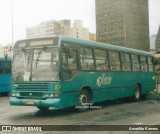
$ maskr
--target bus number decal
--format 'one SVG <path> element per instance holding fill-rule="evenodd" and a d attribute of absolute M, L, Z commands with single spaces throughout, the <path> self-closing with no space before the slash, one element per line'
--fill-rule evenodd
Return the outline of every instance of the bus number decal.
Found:
<path fill-rule="evenodd" d="M 96 79 L 97 83 L 98 86 L 104 85 L 108 85 L 111 84 L 112 78 L 113 77 L 109 76 L 108 77 L 104 75 L 106 74 L 102 74 L 102 76 L 97 78 L 97 81 Z"/>

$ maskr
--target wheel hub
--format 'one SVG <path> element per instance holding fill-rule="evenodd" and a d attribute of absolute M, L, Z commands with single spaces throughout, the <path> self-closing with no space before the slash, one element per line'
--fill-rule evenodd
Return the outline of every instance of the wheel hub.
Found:
<path fill-rule="evenodd" d="M 87 97 L 84 95 L 80 95 L 79 101 L 80 105 L 85 105 L 86 102 L 87 104 Z"/>

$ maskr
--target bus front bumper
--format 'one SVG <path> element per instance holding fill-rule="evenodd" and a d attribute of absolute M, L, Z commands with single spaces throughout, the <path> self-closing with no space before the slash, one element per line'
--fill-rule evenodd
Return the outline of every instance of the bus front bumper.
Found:
<path fill-rule="evenodd" d="M 10 97 L 10 105 L 25 106 L 30 106 L 45 107 L 49 107 L 62 108 L 63 106 L 61 102 L 61 99 L 59 98 L 49 98 L 45 100 L 37 100 L 23 99 L 19 99 L 16 97 Z"/>

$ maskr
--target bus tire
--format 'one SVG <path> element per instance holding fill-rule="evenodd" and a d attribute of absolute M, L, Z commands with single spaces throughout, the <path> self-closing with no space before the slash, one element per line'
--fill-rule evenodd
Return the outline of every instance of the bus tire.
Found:
<path fill-rule="evenodd" d="M 83 88 L 80 92 L 79 97 L 78 95 L 78 99 L 79 103 L 77 107 L 76 105 L 76 110 L 79 112 L 83 112 L 88 110 L 89 108 L 89 93 L 84 89 Z"/>
<path fill-rule="evenodd" d="M 38 109 L 42 111 L 46 111 L 50 108 L 48 107 L 41 107 L 37 106 Z"/>
<path fill-rule="evenodd" d="M 141 98 L 141 89 L 139 84 L 136 84 L 134 94 L 134 101 L 139 101 Z"/>

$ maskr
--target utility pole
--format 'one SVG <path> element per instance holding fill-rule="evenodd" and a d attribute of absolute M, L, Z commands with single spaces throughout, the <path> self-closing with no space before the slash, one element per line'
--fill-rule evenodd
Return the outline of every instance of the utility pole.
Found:
<path fill-rule="evenodd" d="M 14 44 L 14 30 L 13 17 L 13 0 L 11 0 L 11 21 L 12 33 L 12 48 Z"/>

